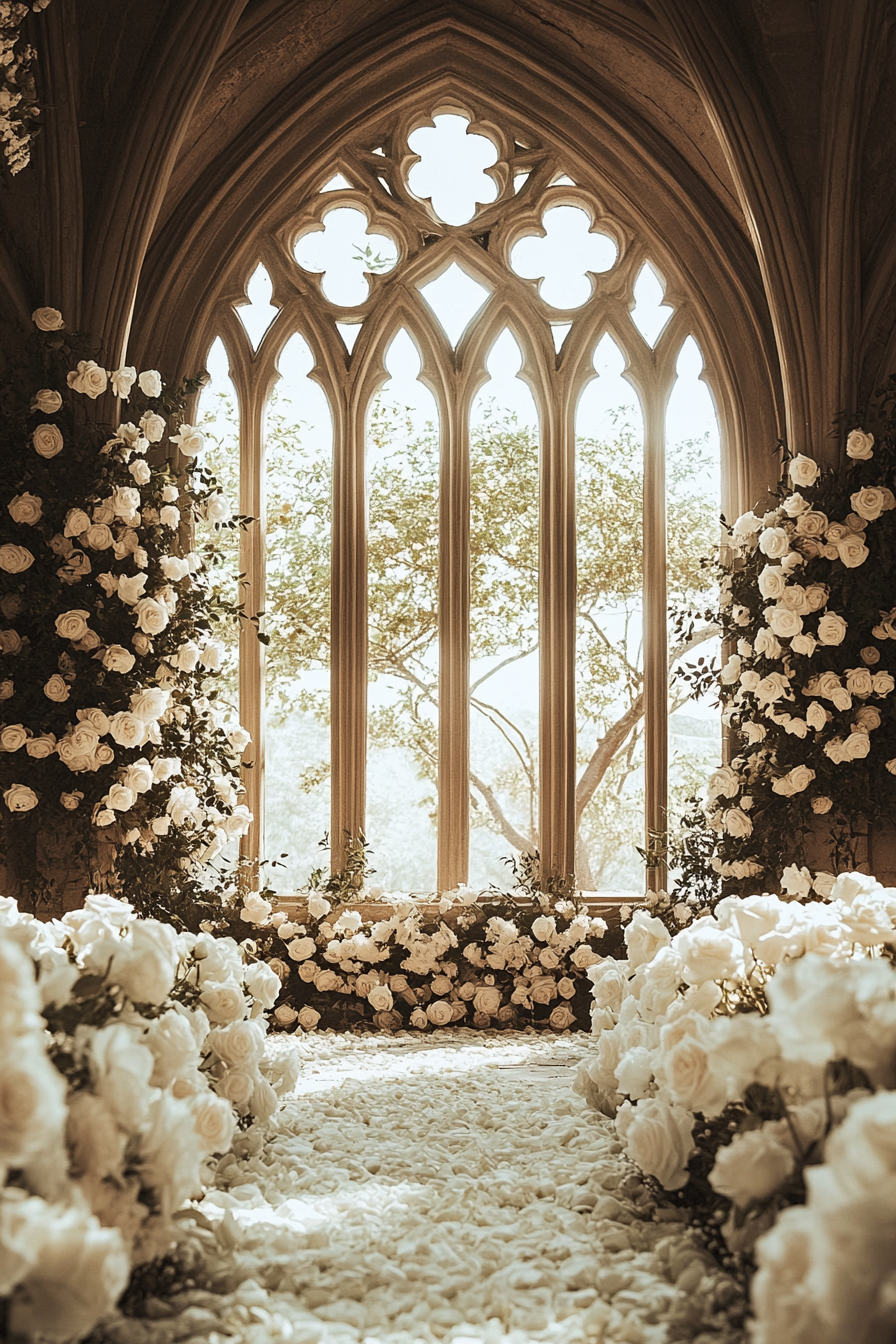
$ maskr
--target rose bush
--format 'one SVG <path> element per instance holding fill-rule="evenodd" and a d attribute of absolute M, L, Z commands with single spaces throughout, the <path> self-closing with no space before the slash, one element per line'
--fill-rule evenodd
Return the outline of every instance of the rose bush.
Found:
<path fill-rule="evenodd" d="M 892 1324 L 889 1289 L 896 1243 L 896 965 L 896 891 L 861 873 L 848 873 L 832 879 L 826 900 L 787 900 L 771 894 L 725 898 L 711 914 L 694 915 L 695 903 L 653 895 L 624 928 L 628 957 L 605 959 L 592 965 L 594 1049 L 579 1070 L 576 1087 L 596 1109 L 613 1116 L 628 1157 L 690 1211 L 730 1267 L 747 1274 L 758 1264 L 752 1295 L 756 1344 L 778 1341 L 875 1344 Z M 779 885 L 805 898 L 812 886 L 809 871 L 786 870 Z"/>
<path fill-rule="evenodd" d="M 191 425 L 174 432 L 188 387 L 165 389 L 156 370 L 106 370 L 52 314 L 38 310 L 35 335 L 22 348 L 21 364 L 4 370 L 0 422 L 9 485 L 8 504 L 0 513 L 0 679 L 4 704 L 0 725 L 0 833 L 8 863 L 6 887 L 31 907 L 52 894 L 61 876 L 41 864 L 43 838 L 59 831 L 68 852 L 82 853 L 83 885 L 124 890 L 145 913 L 171 913 L 196 928 L 207 908 L 220 909 L 219 894 L 236 886 L 233 865 L 220 857 L 252 821 L 240 795 L 239 748 L 217 703 L 220 666 L 214 634 L 222 621 L 239 620 L 238 609 L 216 597 L 203 553 L 179 553 L 178 540 L 161 516 L 173 509 L 175 526 L 200 518 L 212 498 L 219 528 L 240 525 L 227 513 L 219 488 L 197 460 L 202 445 Z M 85 419 L 78 402 L 101 399 L 110 383 L 132 417 L 113 427 Z M 178 447 L 186 437 L 192 454 L 177 473 L 159 452 L 148 461 L 149 446 L 166 440 Z M 26 733 L 26 741 L 12 747 L 1 734 L 13 728 Z M 227 783 L 225 790 L 212 786 L 210 775 Z"/>
<path fill-rule="evenodd" d="M 211 1180 L 209 1160 L 228 1151 L 237 1127 L 267 1120 L 296 1081 L 296 1061 L 265 1062 L 265 1004 L 270 998 L 269 971 L 232 940 L 172 931 L 168 925 L 138 918 L 130 905 L 107 895 L 91 895 L 83 908 L 49 924 L 20 913 L 12 900 L 0 898 L 0 1314 L 15 1338 L 63 1341 L 82 1339 L 111 1310 L 127 1283 L 131 1268 L 165 1253 L 174 1238 L 173 1213 Z M 211 1028 L 205 1002 L 217 993 L 231 996 L 236 1005 L 227 1026 Z"/>
<path fill-rule="evenodd" d="M 756 878 L 768 885 L 790 864 L 804 865 L 815 854 L 816 881 L 823 886 L 832 873 L 856 862 L 856 838 L 896 806 L 896 700 L 893 696 L 896 629 L 893 589 L 896 582 L 896 393 L 888 389 L 871 408 L 875 433 L 856 429 L 848 436 L 843 467 L 824 472 L 805 454 L 784 461 L 784 477 L 768 511 L 743 516 L 730 528 L 729 564 L 720 570 L 721 606 L 718 616 L 730 653 L 718 679 L 724 719 L 735 746 L 722 784 L 716 772 L 684 821 L 682 834 L 672 840 L 673 858 L 685 886 L 715 900 L 722 890 L 747 892 Z M 715 679 L 712 671 L 693 669 L 693 689 L 707 689 Z M 828 818 L 823 834 L 813 819 L 822 814 Z"/>

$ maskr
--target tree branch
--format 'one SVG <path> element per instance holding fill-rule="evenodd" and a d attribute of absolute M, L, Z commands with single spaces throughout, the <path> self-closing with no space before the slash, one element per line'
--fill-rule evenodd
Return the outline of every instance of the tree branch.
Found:
<path fill-rule="evenodd" d="M 517 850 L 525 853 L 531 849 L 531 841 L 521 834 L 513 825 L 506 816 L 492 789 L 472 771 L 470 771 L 470 780 L 473 785 L 480 793 L 493 819 L 504 838 Z"/>

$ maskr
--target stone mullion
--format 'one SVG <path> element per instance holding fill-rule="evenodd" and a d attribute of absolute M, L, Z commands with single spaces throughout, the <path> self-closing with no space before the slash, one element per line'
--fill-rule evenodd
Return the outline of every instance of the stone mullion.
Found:
<path fill-rule="evenodd" d="M 666 577 L 665 412 L 669 388 L 661 391 L 654 383 L 643 397 L 644 419 L 643 565 L 643 626 L 645 737 L 645 812 L 646 848 L 650 850 L 652 836 L 667 832 L 668 712 L 668 633 Z M 667 872 L 665 861 L 647 868 L 648 890 L 665 888 Z"/>
<path fill-rule="evenodd" d="M 353 399 L 350 409 L 341 411 L 334 427 L 331 602 L 331 861 L 334 872 L 345 866 L 347 838 L 360 838 L 365 829 L 367 722 L 367 649 L 368 627 L 367 578 L 367 516 L 365 462 L 365 406 L 362 399 Z"/>
<path fill-rule="evenodd" d="M 264 420 L 268 389 L 240 376 L 238 388 L 240 424 L 239 512 L 254 519 L 240 534 L 240 571 L 245 577 L 240 584 L 240 599 L 245 619 L 240 621 L 239 642 L 239 692 L 240 720 L 252 739 L 244 754 L 242 774 L 247 803 L 254 820 L 241 841 L 241 856 L 257 865 L 264 857 L 265 669 L 265 648 L 257 636 L 257 618 L 265 609 L 265 543 L 266 525 Z"/>
<path fill-rule="evenodd" d="M 442 407 L 439 509 L 439 624 L 438 889 L 443 892 L 468 881 L 469 848 L 470 742 L 469 675 L 470 653 L 470 479 L 468 411 L 458 406 L 457 383 L 451 382 L 451 405 Z"/>
<path fill-rule="evenodd" d="M 574 400 L 555 378 L 553 387 L 545 387 L 546 397 L 554 396 L 542 423 L 540 477 L 539 636 L 539 850 L 542 883 L 573 874 L 575 866 L 575 816 L 576 752 L 575 692 L 576 571 Z"/>

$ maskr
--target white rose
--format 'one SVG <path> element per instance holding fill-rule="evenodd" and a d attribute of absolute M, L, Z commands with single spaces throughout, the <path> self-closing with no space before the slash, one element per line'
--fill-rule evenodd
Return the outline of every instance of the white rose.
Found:
<path fill-rule="evenodd" d="M 709 915 L 696 920 L 694 924 L 676 935 L 671 945 L 683 960 L 682 977 L 690 985 L 701 985 L 707 981 L 715 981 L 732 978 L 743 970 L 743 950 L 741 945 Z"/>
<path fill-rule="evenodd" d="M 300 1010 L 298 1017 L 298 1025 L 305 1031 L 313 1031 L 317 1026 L 320 1020 L 321 1015 L 318 1011 L 307 1005 Z"/>
<path fill-rule="evenodd" d="M 127 711 L 120 711 L 109 718 L 109 732 L 116 744 L 129 748 L 141 747 L 146 741 L 146 724 L 134 714 Z"/>
<path fill-rule="evenodd" d="M 532 924 L 532 933 L 535 938 L 542 942 L 546 943 L 556 935 L 556 922 L 554 916 L 542 916 L 536 918 Z"/>
<path fill-rule="evenodd" d="M 176 529 L 180 526 L 181 517 L 179 509 L 174 505 L 164 505 L 161 509 L 159 515 L 159 520 L 162 525 L 172 529 Z"/>
<path fill-rule="evenodd" d="M 59 411 L 62 405 L 62 397 L 56 390 L 44 388 L 36 392 L 31 404 L 31 411 L 46 414 L 54 414 Z"/>
<path fill-rule="evenodd" d="M 38 329 L 44 332 L 51 332 L 61 330 L 64 326 L 64 320 L 60 311 L 52 307 L 40 307 L 31 314 L 32 320 Z"/>
<path fill-rule="evenodd" d="M 160 561 L 160 565 L 166 578 L 173 582 L 180 581 L 189 574 L 189 566 L 186 560 L 175 556 L 163 556 Z M 195 662 L 191 668 L 182 668 L 191 672 L 195 667 Z"/>
<path fill-rule="evenodd" d="M 593 985 L 593 997 L 597 1007 L 615 1012 L 619 1011 L 628 986 L 627 963 L 613 958 L 606 958 L 588 967 L 587 974 Z"/>
<path fill-rule="evenodd" d="M 245 987 L 254 1000 L 262 1005 L 265 1010 L 273 1009 L 280 991 L 281 983 L 277 974 L 264 962 L 257 962 L 247 968 L 244 977 Z"/>
<path fill-rule="evenodd" d="M 253 821 L 253 814 L 245 804 L 237 804 L 232 810 L 230 814 L 224 817 L 222 823 L 222 829 L 227 837 L 239 837 L 246 834 Z"/>
<path fill-rule="evenodd" d="M 132 694 L 130 698 L 130 712 L 140 719 L 147 723 L 158 720 L 167 711 L 170 699 L 170 692 L 159 688 L 149 688 L 139 692 Z"/>
<path fill-rule="evenodd" d="M 859 461 L 867 461 L 873 457 L 874 436 L 857 429 L 850 432 L 847 438 L 846 453 L 851 459 Z"/>
<path fill-rule="evenodd" d="M 820 469 L 814 460 L 800 453 L 788 463 L 788 477 L 795 488 L 810 487 L 814 485 L 820 474 Z"/>
<path fill-rule="evenodd" d="M 747 814 L 740 808 L 729 808 L 724 811 L 722 818 L 722 823 L 726 833 L 736 838 L 745 838 L 751 835 L 753 830 L 753 823 Z"/>
<path fill-rule="evenodd" d="M 295 938 L 287 944 L 287 950 L 288 954 L 292 960 L 299 962 L 303 961 L 314 955 L 316 948 L 316 944 L 314 939 L 310 937 L 303 937 L 301 938 Z"/>
<path fill-rule="evenodd" d="M 153 412 L 148 412 L 141 418 L 140 427 L 149 443 L 159 443 L 165 433 L 166 423 L 163 417 Z"/>
<path fill-rule="evenodd" d="M 36 427 L 32 434 L 32 444 L 36 452 L 43 458 L 49 460 L 56 456 L 63 449 L 64 443 L 62 434 L 58 427 L 49 423 L 45 423 Z"/>
<path fill-rule="evenodd" d="M 107 372 L 93 361 L 82 361 L 78 362 L 77 369 L 67 373 L 67 383 L 70 388 L 79 393 L 86 395 L 94 400 L 107 390 L 108 382 Z"/>
<path fill-rule="evenodd" d="M 0 730 L 0 749 L 9 752 L 18 751 L 28 740 L 29 734 L 22 724 L 7 725 Z"/>
<path fill-rule="evenodd" d="M 257 1020 L 237 1020 L 226 1026 L 215 1028 L 209 1032 L 208 1043 L 211 1049 L 228 1067 L 250 1069 L 263 1058 L 265 1045 L 265 1033 L 263 1024 Z"/>
<path fill-rule="evenodd" d="M 169 614 L 164 604 L 150 597 L 144 597 L 138 601 L 135 607 L 138 629 L 148 636 L 161 634 L 169 625 Z"/>
<path fill-rule="evenodd" d="M 819 622 L 817 637 L 820 643 L 827 646 L 836 646 L 843 642 L 847 631 L 847 622 L 836 613 L 828 611 L 822 616 Z"/>
<path fill-rule="evenodd" d="M 369 1004 L 376 1012 L 392 1010 L 394 1000 L 390 989 L 385 985 L 375 985 L 369 992 L 366 997 Z"/>
<path fill-rule="evenodd" d="M 206 521 L 213 524 L 220 524 L 230 519 L 232 515 L 232 510 L 225 496 L 219 493 L 209 496 L 205 503 L 203 511 Z"/>
<path fill-rule="evenodd" d="M 759 550 L 770 559 L 780 559 L 789 553 L 790 547 L 789 535 L 783 527 L 765 527 L 762 532 L 759 539 Z"/>
<path fill-rule="evenodd" d="M 766 1199 L 781 1186 L 794 1169 L 795 1163 L 793 1151 L 782 1144 L 764 1127 L 735 1135 L 730 1144 L 719 1149 L 709 1180 L 716 1192 L 743 1208 L 755 1201 Z"/>
<path fill-rule="evenodd" d="M 556 1031 L 564 1031 L 569 1029 L 575 1021 L 575 1013 L 569 1008 L 568 1004 L 564 1003 L 556 1006 L 549 1015 L 548 1022 L 550 1027 Z"/>
<path fill-rule="evenodd" d="M 111 787 L 105 800 L 107 806 L 115 811 L 129 811 L 136 801 L 136 795 L 133 790 L 120 783 Z"/>
<path fill-rule="evenodd" d="M 123 781 L 135 794 L 142 794 L 147 792 L 152 788 L 154 781 L 153 770 L 147 758 L 140 758 L 127 766 Z"/>
<path fill-rule="evenodd" d="M 797 613 L 782 605 L 766 608 L 764 614 L 769 626 L 775 635 L 781 638 L 791 638 L 800 634 L 803 627 L 803 620 Z"/>
<path fill-rule="evenodd" d="M 65 1082 L 48 1059 L 39 1037 L 24 1035 L 4 1040 L 3 1067 L 0 1071 L 0 1165 L 7 1168 L 18 1168 L 26 1165 L 29 1159 L 52 1145 L 61 1143 L 65 1116 Z"/>
<path fill-rule="evenodd" d="M 864 543 L 864 534 L 846 536 L 835 544 L 840 561 L 848 568 L 856 568 L 863 564 L 870 554 L 869 550 Z"/>
<path fill-rule="evenodd" d="M 224 728 L 226 737 L 234 751 L 240 754 L 244 751 L 251 741 L 251 735 L 240 725 L 229 725 Z"/>
<path fill-rule="evenodd" d="M 705 1044 L 691 1033 L 680 1037 L 668 1050 L 664 1049 L 662 1056 L 662 1068 L 666 1088 L 672 1100 L 693 1112 L 700 1112 L 708 1118 L 719 1115 L 728 1102 L 725 1077 L 714 1069 L 714 1061 Z"/>
<path fill-rule="evenodd" d="M 529 983 L 529 996 L 533 1002 L 543 1006 L 551 1003 L 558 997 L 557 982 L 552 976 L 540 976 Z"/>
<path fill-rule="evenodd" d="M 102 661 L 103 667 L 108 671 L 124 673 L 131 671 L 136 661 L 134 655 L 119 644 L 114 644 L 109 646 L 103 651 Z"/>
<path fill-rule="evenodd" d="M 782 596 L 787 587 L 786 578 L 780 566 L 774 566 L 766 565 L 760 573 L 758 580 L 759 593 L 766 599 L 777 600 Z"/>
<path fill-rule="evenodd" d="M 102 1227 L 98 1218 L 81 1206 L 45 1205 L 48 1215 L 35 1233 L 36 1251 L 34 1264 L 22 1281 L 10 1305 L 9 1325 L 14 1337 L 56 1340 L 85 1338 L 103 1318 L 111 1314 L 128 1281 L 130 1273 L 130 1259 L 119 1229 Z M 28 1205 L 44 1203 L 35 1199 L 25 1201 Z"/>
<path fill-rule="evenodd" d="M 140 389 L 148 398 L 156 398 L 161 395 L 162 387 L 162 381 L 159 372 L 155 370 L 147 370 L 140 373 L 137 381 Z"/>
<path fill-rule="evenodd" d="M 118 581 L 117 590 L 120 600 L 127 605 L 135 605 L 143 595 L 147 579 L 147 575 L 142 573 L 132 576 L 120 576 Z"/>
<path fill-rule="evenodd" d="M 24 572 L 33 564 L 34 556 L 27 548 L 7 543 L 0 547 L 0 568 L 6 572 L 16 574 Z"/>
<path fill-rule="evenodd" d="M 888 489 L 879 487 L 866 487 L 852 494 L 850 498 L 853 510 L 862 519 L 866 521 L 875 521 L 881 513 L 893 507 L 893 495 Z"/>
<path fill-rule="evenodd" d="M 272 910 L 271 903 L 256 892 L 250 892 L 245 896 L 240 916 L 244 922 L 250 922 L 260 926 L 266 925 L 270 919 Z"/>
<path fill-rule="evenodd" d="M 447 1000 L 440 998 L 432 1001 L 426 1008 L 426 1015 L 429 1022 L 436 1026 L 446 1026 L 452 1021 L 454 1016 L 451 1004 Z"/>
<path fill-rule="evenodd" d="M 292 1025 L 298 1019 L 298 1012 L 288 1004 L 283 1004 L 276 1008 L 273 1015 L 276 1022 L 280 1025 L 288 1027 Z"/>
<path fill-rule="evenodd" d="M 681 1189 L 688 1181 L 687 1162 L 693 1149 L 693 1119 L 687 1112 L 658 1098 L 647 1098 L 633 1106 L 627 1101 L 621 1106 L 616 1118 L 616 1126 L 628 1157 L 644 1172 L 655 1177 L 666 1190 Z"/>
<path fill-rule="evenodd" d="M 140 508 L 141 500 L 140 492 L 136 488 L 123 486 L 115 486 L 109 500 L 110 505 L 116 517 L 120 518 L 126 522 L 130 521 Z"/>
<path fill-rule="evenodd" d="M 55 623 L 56 632 L 59 637 L 71 640 L 81 640 L 87 632 L 88 626 L 89 612 L 79 609 L 75 609 L 64 613 L 57 617 Z"/>
<path fill-rule="evenodd" d="M 152 473 L 150 468 L 146 461 L 138 459 L 129 464 L 128 471 L 138 485 L 145 485 L 150 482 Z"/>
<path fill-rule="evenodd" d="M 120 399 L 127 400 L 137 376 L 137 370 L 131 366 L 124 366 L 119 369 L 110 373 L 110 378 L 113 394 Z"/>
<path fill-rule="evenodd" d="M 199 800 L 195 790 L 192 786 L 177 786 L 172 789 L 166 809 L 168 814 L 176 826 L 183 826 L 187 820 L 199 807 Z"/>
<path fill-rule="evenodd" d="M 223 647 L 218 641 L 210 641 L 202 651 L 200 660 L 204 666 L 211 670 L 217 670 L 221 665 L 223 651 Z"/>
<path fill-rule="evenodd" d="M 32 525 L 39 521 L 42 516 L 42 499 L 28 492 L 25 492 L 14 497 L 7 506 L 8 511 L 14 522 L 21 524 Z"/>
<path fill-rule="evenodd" d="M 331 911 L 331 903 L 317 892 L 313 892 L 308 895 L 307 906 L 309 916 L 316 920 L 322 919 Z"/>
<path fill-rule="evenodd" d="M 193 1099 L 191 1106 L 194 1128 L 206 1153 L 223 1153 L 228 1150 L 233 1139 L 236 1123 L 231 1106 L 222 1098 L 206 1094 Z"/>
<path fill-rule="evenodd" d="M 761 519 L 753 512 L 749 511 L 738 518 L 733 525 L 732 532 L 735 539 L 741 542 L 747 541 L 758 533 L 762 525 Z"/>
<path fill-rule="evenodd" d="M 239 985 L 235 982 L 210 982 L 204 985 L 200 997 L 200 1001 L 211 1022 L 217 1025 L 224 1025 L 235 1022 L 244 1017 L 246 1010 L 246 1001 Z"/>
<path fill-rule="evenodd" d="M 494 986 L 482 986 L 474 992 L 473 1003 L 474 1010 L 492 1016 L 496 1015 L 501 1006 L 502 996 L 500 989 Z"/>
<path fill-rule="evenodd" d="M 185 423 L 181 426 L 177 435 L 170 437 L 170 441 L 177 445 L 182 455 L 195 458 L 204 448 L 205 436 L 201 429 Z"/>
<path fill-rule="evenodd" d="M 883 696 L 885 696 L 893 691 L 896 682 L 890 673 L 882 671 L 874 674 L 872 680 L 874 693 Z"/>
<path fill-rule="evenodd" d="M 70 687 L 63 677 L 59 674 L 54 674 L 45 684 L 43 690 L 47 698 L 56 703 L 61 703 L 67 700 L 70 694 Z"/>
<path fill-rule="evenodd" d="M 625 928 L 624 937 L 628 953 L 628 961 L 632 970 L 651 961 L 660 950 L 670 944 L 671 937 L 661 920 L 648 914 L 646 910 L 636 910 L 630 922 Z"/>
<path fill-rule="evenodd" d="M 30 739 L 26 745 L 26 753 L 35 759 L 45 759 L 53 753 L 56 748 L 56 740 L 53 734 L 45 734 L 38 737 Z"/>
<path fill-rule="evenodd" d="M 83 537 L 83 543 L 91 549 L 104 550 L 113 545 L 114 539 L 111 531 L 107 524 L 100 523 L 93 523 L 85 531 Z"/>

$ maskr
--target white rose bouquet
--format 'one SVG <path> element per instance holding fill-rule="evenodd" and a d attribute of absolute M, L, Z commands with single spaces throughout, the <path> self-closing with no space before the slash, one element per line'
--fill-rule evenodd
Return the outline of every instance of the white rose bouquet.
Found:
<path fill-rule="evenodd" d="M 885 390 L 868 413 L 875 433 L 855 428 L 846 438 L 843 465 L 825 472 L 806 454 L 785 459 L 782 481 L 768 510 L 743 515 L 729 528 L 731 561 L 720 573 L 721 612 L 726 658 L 718 679 L 724 721 L 737 743 L 723 777 L 717 770 L 684 822 L 683 836 L 672 842 L 673 858 L 689 891 L 716 899 L 719 889 L 753 891 L 756 881 L 768 884 L 788 865 L 803 866 L 813 853 L 824 885 L 830 872 L 854 865 L 856 836 L 893 810 L 896 799 L 896 538 L 896 394 Z M 705 690 L 715 674 L 694 668 L 690 680 Z"/>
<path fill-rule="evenodd" d="M 240 619 L 209 582 L 205 555 L 189 548 L 192 527 L 212 499 L 220 515 L 221 491 L 201 464 L 202 434 L 189 425 L 176 432 L 186 397 L 198 384 L 166 389 L 157 370 L 106 370 L 49 310 L 37 310 L 34 336 L 24 344 L 20 365 L 4 370 L 0 425 L 8 485 L 0 504 L 0 825 L 7 865 L 6 887 L 31 909 L 60 910 L 62 883 L 68 905 L 91 886 L 124 890 L 141 911 L 173 914 L 196 926 L 196 904 L 222 883 L 221 869 L 209 866 L 252 821 L 240 796 L 239 763 L 245 746 L 221 704 L 220 622 Z M 114 407 L 113 394 L 125 408 L 105 426 L 97 412 Z M 246 520 L 220 517 L 217 527 L 237 527 Z M 62 872 L 58 855 L 69 856 Z"/>

